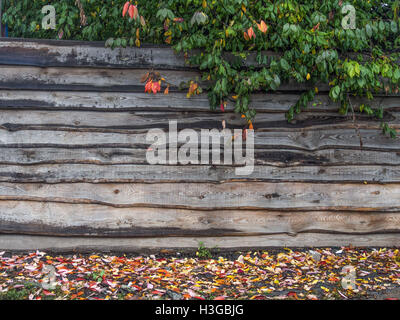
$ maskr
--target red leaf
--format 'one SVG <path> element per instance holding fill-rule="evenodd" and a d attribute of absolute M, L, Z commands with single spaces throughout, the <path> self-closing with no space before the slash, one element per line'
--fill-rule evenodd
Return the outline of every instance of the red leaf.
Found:
<path fill-rule="evenodd" d="M 161 90 L 160 83 L 158 82 L 153 82 L 152 86 L 152 90 L 154 94 L 155 94 Z"/>
<path fill-rule="evenodd" d="M 130 5 L 130 4 L 129 0 L 128 2 L 126 2 L 123 8 L 122 16 L 124 17 L 126 14 Z"/>
<path fill-rule="evenodd" d="M 128 11 L 128 13 L 131 19 L 133 19 L 134 13 L 134 6 L 132 5 L 130 5 Z"/>
<path fill-rule="evenodd" d="M 164 293 L 157 290 L 155 290 L 150 293 L 154 294 L 164 294 Z"/>
<path fill-rule="evenodd" d="M 151 93 L 152 89 L 152 82 L 153 84 L 152 80 L 150 80 L 146 83 L 145 88 L 145 92 Z"/>
<path fill-rule="evenodd" d="M 128 13 L 131 19 L 137 19 L 138 15 L 138 10 L 136 6 L 134 5 L 130 5 L 129 10 L 128 8 Z"/>

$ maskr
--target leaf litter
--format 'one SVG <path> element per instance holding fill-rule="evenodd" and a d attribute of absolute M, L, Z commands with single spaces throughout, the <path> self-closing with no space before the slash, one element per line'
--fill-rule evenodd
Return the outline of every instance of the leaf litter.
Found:
<path fill-rule="evenodd" d="M 59 300 L 138 300 L 142 299 L 181 300 L 256 300 L 285 299 L 293 300 L 348 299 L 374 299 L 385 293 L 388 300 L 400 299 L 400 254 L 398 248 L 363 248 L 344 247 L 336 248 L 291 249 L 287 248 L 256 251 L 213 254 L 211 258 L 202 259 L 192 254 L 183 254 L 176 252 L 165 254 L 139 255 L 80 254 L 64 255 L 54 255 L 39 251 L 23 254 L 0 251 L 0 299 Z M 342 270 L 352 270 L 352 285 L 342 285 L 349 275 Z M 48 270 L 55 270 L 49 275 Z"/>

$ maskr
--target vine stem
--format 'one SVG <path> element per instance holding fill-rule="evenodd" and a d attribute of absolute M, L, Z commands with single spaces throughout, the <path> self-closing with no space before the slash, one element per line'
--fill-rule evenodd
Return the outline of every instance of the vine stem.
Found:
<path fill-rule="evenodd" d="M 362 150 L 363 146 L 363 143 L 361 134 L 359 128 L 358 124 L 356 122 L 355 112 L 348 93 L 347 94 L 347 98 L 352 111 L 352 117 L 353 125 L 358 136 L 360 141 L 360 147 Z"/>

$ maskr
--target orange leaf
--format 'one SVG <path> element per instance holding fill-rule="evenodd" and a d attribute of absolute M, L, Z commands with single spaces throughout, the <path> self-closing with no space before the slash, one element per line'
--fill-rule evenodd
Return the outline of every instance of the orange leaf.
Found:
<path fill-rule="evenodd" d="M 268 27 L 264 21 L 262 19 L 259 25 L 257 22 L 258 29 L 263 33 L 266 33 L 268 28 Z"/>
<path fill-rule="evenodd" d="M 245 31 L 244 33 L 244 37 L 246 41 L 250 40 L 250 39 L 247 33 Z"/>
<path fill-rule="evenodd" d="M 249 39 L 253 38 L 257 37 L 256 36 L 252 27 L 250 27 L 247 32 L 249 37 Z"/>
<path fill-rule="evenodd" d="M 168 85 L 164 92 L 165 95 L 168 95 L 169 93 L 169 87 Z"/>

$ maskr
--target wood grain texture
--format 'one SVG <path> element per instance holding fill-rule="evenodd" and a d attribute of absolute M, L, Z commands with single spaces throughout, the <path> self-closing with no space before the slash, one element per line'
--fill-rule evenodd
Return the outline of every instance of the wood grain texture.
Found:
<path fill-rule="evenodd" d="M 147 70 L 137 69 L 104 69 L 98 68 L 94 69 L 86 68 L 55 68 L 53 67 L 43 68 L 20 66 L 1 66 L 0 81 L 0 89 L 15 89 L 48 91 L 51 90 L 74 91 L 85 91 L 132 92 L 144 92 L 144 83 L 141 83 L 142 76 L 146 74 Z M 201 76 L 198 72 L 192 71 L 181 71 L 169 70 L 162 74 L 171 85 L 170 90 L 174 91 L 178 90 L 180 83 L 189 81 Z M 203 82 L 199 83 L 203 86 L 207 84 Z"/>
<path fill-rule="evenodd" d="M 12 39 L 7 38 L 0 40 L 0 64 L 11 65 L 22 65 L 42 67 L 62 67 L 66 66 L 79 67 L 102 67 L 125 68 L 152 68 L 183 69 L 187 68 L 184 62 L 183 55 L 177 55 L 168 47 L 156 46 L 147 46 L 140 48 L 135 47 L 131 48 L 118 48 L 114 50 L 105 47 L 105 42 L 66 41 L 18 39 Z"/>
<path fill-rule="evenodd" d="M 75 183 L 79 182 L 104 183 L 120 182 L 129 183 L 139 182 L 153 184 L 172 182 L 177 183 L 189 182 L 194 183 L 217 183 L 237 181 L 291 182 L 301 181 L 299 182 L 333 183 L 337 182 L 348 183 L 400 183 L 400 166 L 359 165 L 333 166 L 304 166 L 280 167 L 256 165 L 250 175 L 239 175 L 236 169 L 240 167 L 206 165 L 202 166 L 192 165 L 183 165 L 179 166 L 169 165 L 105 165 L 83 164 L 49 164 L 47 165 L 31 165 L 27 166 L 7 165 L 0 165 L 0 182 L 10 182 L 21 183 L 32 182 L 53 184 L 62 182 Z"/>
<path fill-rule="evenodd" d="M 124 68 L 148 68 L 171 69 L 188 69 L 189 67 L 184 58 L 183 53 L 176 53 L 170 46 L 164 45 L 143 45 L 139 48 L 135 47 L 117 48 L 113 50 L 109 48 L 105 48 L 105 42 L 95 41 L 79 41 L 63 40 L 63 41 L 39 39 L 20 39 L 4 38 L 0 43 L 0 64 L 15 65 L 25 65 L 41 67 L 65 66 L 78 67 L 101 67 Z M 246 58 L 238 60 L 238 58 L 232 54 L 227 52 L 223 54 L 228 61 L 240 62 L 245 66 L 258 66 L 257 57 L 257 52 L 248 52 Z M 269 58 L 278 56 L 281 54 L 270 51 L 263 51 L 263 54 Z M 202 51 L 196 50 L 188 52 L 189 57 Z"/>
<path fill-rule="evenodd" d="M 246 123 L 233 112 L 235 102 L 229 101 L 225 112 L 210 111 L 206 93 L 187 99 L 185 89 L 180 88 L 181 82 L 195 79 L 201 73 L 186 64 L 182 56 L 165 47 L 122 48 L 114 50 L 104 48 L 104 43 L 44 40 L 1 39 L 0 51 L 0 249 L 15 250 L 113 250 L 130 251 L 153 248 L 197 248 L 200 240 L 210 247 L 233 248 L 250 248 L 274 246 L 394 246 L 400 244 L 400 143 L 382 135 L 379 121 L 357 114 L 356 121 L 362 141 L 362 146 L 351 115 L 341 116 L 337 114 L 339 105 L 331 102 L 327 94 L 329 86 L 317 84 L 320 92 L 306 110 L 288 124 L 284 114 L 299 98 L 302 91 L 310 88 L 308 84 L 283 83 L 277 92 L 252 94 L 250 106 L 259 113 L 255 119 L 254 172 L 247 176 L 239 176 L 235 170 L 242 164 L 202 165 L 149 165 L 145 156 L 151 143 L 145 138 L 148 130 L 157 128 L 168 131 L 170 119 L 178 121 L 178 129 L 222 129 L 222 121 L 229 129 L 243 129 Z M 400 129 L 400 96 L 378 93 L 373 101 L 351 98 L 355 108 L 364 103 L 384 110 L 384 120 L 396 129 Z M 154 67 L 171 85 L 169 95 L 144 93 L 144 84 L 140 82 L 141 76 Z M 251 65 L 257 67 L 255 52 L 243 62 L 243 67 Z M 199 80 L 204 90 L 208 84 Z M 279 54 L 266 52 L 270 56 Z"/>
<path fill-rule="evenodd" d="M 35 91 L 33 95 L 32 91 L 10 90 L 0 90 L 0 108 L 5 109 L 66 110 L 97 111 L 142 111 L 149 112 L 153 111 L 170 112 L 210 112 L 209 102 L 206 94 L 197 95 L 186 99 L 186 93 L 173 92 L 166 96 L 162 94 L 152 94 L 144 93 L 144 85 L 142 91 L 133 93 L 129 92 L 120 93 L 112 92 L 68 91 Z M 284 113 L 300 99 L 301 93 L 272 93 L 270 94 L 252 94 L 250 105 L 254 109 L 259 113 Z M 352 99 L 352 103 L 356 106 L 366 102 L 375 108 L 383 107 L 385 111 L 400 111 L 400 97 L 382 96 L 370 101 L 362 99 Z M 327 95 L 319 94 L 304 112 L 313 112 L 338 111 L 339 105 L 330 101 Z M 229 100 L 226 110 L 228 112 L 234 110 L 234 104 Z M 221 112 L 216 110 L 215 115 Z"/>
<path fill-rule="evenodd" d="M 144 165 L 149 164 L 146 158 L 147 148 L 105 148 L 101 147 L 97 148 L 73 148 L 51 147 L 36 148 L 32 147 L 16 148 L 10 148 L 0 148 L 0 165 L 68 164 L 87 164 L 110 165 L 126 164 L 135 165 L 135 164 Z M 308 166 L 312 165 L 317 166 L 343 166 L 348 165 L 355 166 L 366 165 L 383 166 L 387 165 L 392 166 L 400 166 L 400 153 L 387 151 L 350 150 L 344 149 L 328 149 L 311 152 L 291 149 L 254 149 L 254 162 L 255 166 L 264 165 L 276 167 L 299 166 Z M 210 149 L 210 154 L 219 154 L 221 160 L 224 158 L 223 151 L 217 152 Z M 200 163 L 199 166 L 205 166 Z"/>
<path fill-rule="evenodd" d="M 108 208 L 101 205 L 22 201 L 1 201 L 0 217 L 0 233 L 27 234 L 65 236 L 126 237 L 161 236 L 214 236 L 279 234 L 285 233 L 292 234 L 310 232 L 356 234 L 400 232 L 400 212 L 387 213 L 379 212 L 315 211 L 303 211 L 235 210 L 201 211 L 197 210 L 140 208 Z"/>
<path fill-rule="evenodd" d="M 147 138 L 148 131 L 144 129 L 139 133 L 121 132 L 97 132 L 78 131 L 69 129 L 57 130 L 23 130 L 11 131 L 7 129 L 0 129 L 0 147 L 50 147 L 52 146 L 70 148 L 115 147 L 125 147 L 130 148 L 140 146 L 149 146 L 155 141 Z M 320 130 L 304 130 L 296 128 L 288 132 L 282 131 L 254 131 L 254 144 L 256 148 L 271 149 L 291 149 L 307 151 L 315 151 L 327 149 L 361 149 L 360 144 L 360 139 L 355 129 L 344 129 L 338 130 L 334 129 Z M 376 129 L 368 130 L 363 129 L 359 130 L 363 143 L 362 150 L 400 151 L 400 144 L 395 140 L 381 134 L 381 130 Z M 178 140 L 177 134 L 172 133 L 168 138 L 165 145 L 167 148 L 169 143 L 178 143 L 179 146 L 184 143 Z M 185 144 L 188 146 L 196 146 L 199 144 L 194 141 L 191 141 Z M 198 139 L 199 139 L 201 131 L 198 131 Z M 223 129 L 219 127 L 215 129 Z M 164 133 L 168 133 L 166 129 Z"/>
<path fill-rule="evenodd" d="M 207 211 L 229 209 L 263 209 L 285 211 L 323 211 L 327 210 L 336 211 L 390 212 L 400 211 L 400 184 L 379 185 L 375 184 L 349 184 L 339 183 L 331 184 L 294 182 L 290 183 L 243 182 L 207 183 L 163 183 L 159 184 L 137 183 L 60 183 L 52 185 L 43 183 L 14 183 L 0 183 L 0 200 L 21 201 L 54 202 L 77 204 L 95 204 L 110 207 L 122 208 L 141 207 L 194 209 Z"/>
<path fill-rule="evenodd" d="M 56 90 L 63 91 L 130 92 L 144 92 L 144 85 L 140 79 L 150 70 L 138 69 L 128 69 L 92 68 L 80 67 L 82 68 L 62 67 L 44 67 L 16 66 L 0 65 L 0 89 L 13 90 L 38 90 L 43 91 Z M 178 91 L 187 91 L 188 87 L 187 83 L 192 80 L 197 82 L 205 91 L 212 82 L 202 80 L 202 74 L 195 69 L 183 71 L 179 70 L 160 70 L 161 75 L 170 85 L 171 92 Z M 269 90 L 268 93 L 275 92 L 303 92 L 318 87 L 319 92 L 326 93 L 330 91 L 330 87 L 326 84 L 322 83 L 312 86 L 307 83 L 296 83 L 292 81 L 287 82 L 283 82 L 276 90 Z M 375 96 L 387 96 L 386 92 L 375 92 Z M 400 94 L 389 94 L 398 97 Z"/>
<path fill-rule="evenodd" d="M 1 110 L 0 115 L 0 127 L 10 131 L 27 130 L 65 130 L 111 132 L 145 132 L 154 128 L 169 129 L 169 121 L 177 121 L 178 130 L 187 129 L 223 129 L 222 122 L 224 121 L 226 128 L 233 129 L 243 129 L 248 124 L 239 114 L 228 112 L 193 112 L 189 113 L 175 112 L 162 113 L 155 111 L 103 112 L 99 118 L 99 112 L 87 111 L 59 111 L 15 110 Z M 343 116 L 333 112 L 306 112 L 296 116 L 295 121 L 288 123 L 284 113 L 259 113 L 253 124 L 257 132 L 266 131 L 288 131 L 299 128 L 311 130 L 332 129 L 355 129 L 352 115 Z M 380 129 L 380 121 L 367 116 L 356 116 L 357 127 L 361 129 Z M 395 129 L 400 128 L 400 112 L 386 112 L 383 120 L 387 122 Z"/>
<path fill-rule="evenodd" d="M 140 252 L 145 249 L 159 251 L 160 248 L 183 249 L 194 249 L 198 248 L 200 240 L 206 247 L 228 248 L 238 250 L 244 249 L 253 250 L 256 248 L 277 247 L 332 247 L 349 246 L 368 247 L 372 246 L 377 247 L 398 247 L 400 240 L 400 233 L 386 234 L 348 235 L 342 234 L 301 233 L 296 236 L 282 235 L 273 235 L 225 237 L 157 237 L 157 236 L 145 238 L 100 238 L 66 237 L 29 236 L 15 235 L 0 235 L 0 249 L 5 250 L 17 250 L 21 251 L 36 250 L 63 252 L 101 251 L 122 252 Z"/>

